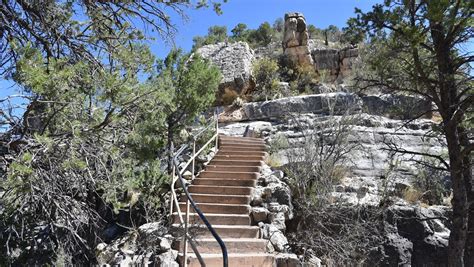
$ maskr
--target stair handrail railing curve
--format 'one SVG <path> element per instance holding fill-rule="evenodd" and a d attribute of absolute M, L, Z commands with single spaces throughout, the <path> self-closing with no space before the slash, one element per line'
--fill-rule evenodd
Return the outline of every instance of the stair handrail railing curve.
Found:
<path fill-rule="evenodd" d="M 187 248 L 188 240 L 193 250 L 201 265 L 202 266 L 206 266 L 194 242 L 188 232 L 189 216 L 190 205 L 199 216 L 218 243 L 221 249 L 223 257 L 223 266 L 228 267 L 228 256 L 227 249 L 224 242 L 220 237 L 206 217 L 195 203 L 187 188 L 188 184 L 182 176 L 190 164 L 192 164 L 191 171 L 192 174 L 191 181 L 195 178 L 195 158 L 208 146 L 215 140 L 215 154 L 218 150 L 218 138 L 219 134 L 218 125 L 218 119 L 219 115 L 216 111 L 213 121 L 203 129 L 192 137 L 192 155 L 180 171 L 178 157 L 190 146 L 187 144 L 182 145 L 172 157 L 172 178 L 171 189 L 172 199 L 170 207 L 170 218 L 172 218 L 173 208 L 175 205 L 181 225 L 184 225 L 183 247 L 184 266 L 187 267 Z M 196 142 L 201 135 L 215 122 L 215 133 L 196 153 Z M 178 179 L 182 187 L 186 196 L 186 210 L 184 219 L 175 190 L 175 185 Z M 171 153 L 173 153 L 173 143 L 172 146 Z"/>

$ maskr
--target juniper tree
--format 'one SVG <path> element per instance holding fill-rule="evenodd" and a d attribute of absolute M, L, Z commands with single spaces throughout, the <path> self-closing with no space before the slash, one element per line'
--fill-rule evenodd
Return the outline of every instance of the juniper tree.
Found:
<path fill-rule="evenodd" d="M 8 147 L 10 156 L 1 158 L 8 163 L 6 175 L 0 178 L 0 221 L 1 265 L 43 265 L 52 263 L 56 252 L 63 252 L 71 256 L 74 264 L 93 264 L 97 243 L 109 238 L 104 230 L 108 225 L 117 224 L 122 230 L 162 216 L 163 203 L 167 190 L 168 178 L 161 168 L 161 160 L 166 156 L 168 108 L 192 102 L 193 97 L 201 97 L 197 84 L 212 83 L 200 68 L 212 69 L 200 59 L 194 59 L 189 65 L 190 70 L 179 83 L 186 92 L 186 100 L 169 96 L 168 88 L 150 85 L 141 81 L 154 76 L 157 64 L 147 44 L 157 34 L 163 40 L 171 40 L 175 29 L 167 13 L 173 11 L 184 17 L 185 8 L 198 8 L 213 4 L 219 13 L 220 2 L 203 0 L 194 5 L 184 1 L 22 1 L 4 0 L 0 6 L 0 65 L 3 76 L 14 82 L 23 92 L 29 103 L 23 116 L 16 121 L 4 113 L 0 114 L 12 128 L 2 135 L 2 145 Z M 186 111 L 195 112 L 204 109 L 207 100 Z"/>
<path fill-rule="evenodd" d="M 433 102 L 436 107 L 431 111 L 439 112 L 442 119 L 441 129 L 447 141 L 449 160 L 444 160 L 440 155 L 401 150 L 397 152 L 430 156 L 439 160 L 451 174 L 453 196 L 452 203 L 453 211 L 448 260 L 450 266 L 474 266 L 474 198 L 471 157 L 474 146 L 469 132 L 472 130 L 473 85 L 472 66 L 474 59 L 472 52 L 462 47 L 473 40 L 473 24 L 474 2 L 461 0 L 417 1 L 386 0 L 383 4 L 374 5 L 373 10 L 366 13 L 356 9 L 357 17 L 351 20 L 349 25 L 356 32 L 363 30 L 379 45 L 367 62 L 371 71 L 357 78 L 358 86 L 381 88 L 388 91 L 420 96 Z"/>

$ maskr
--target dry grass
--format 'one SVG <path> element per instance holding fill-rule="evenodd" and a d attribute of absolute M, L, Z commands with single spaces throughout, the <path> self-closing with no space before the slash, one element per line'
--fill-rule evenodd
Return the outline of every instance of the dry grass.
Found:
<path fill-rule="evenodd" d="M 229 105 L 233 104 L 235 100 L 239 97 L 238 93 L 234 91 L 227 88 L 225 88 L 224 92 L 221 97 L 221 101 L 223 105 Z"/>
<path fill-rule="evenodd" d="M 440 114 L 438 113 L 440 112 L 433 112 L 431 119 L 432 120 L 437 123 L 441 123 L 443 120 Z"/>
<path fill-rule="evenodd" d="M 417 202 L 420 201 L 421 197 L 422 197 L 423 193 L 415 189 L 411 188 L 406 188 L 408 189 L 404 190 L 402 195 L 403 199 L 412 204 Z"/>
<path fill-rule="evenodd" d="M 282 166 L 282 164 L 277 154 L 271 154 L 265 158 L 265 162 L 268 163 L 266 164 L 272 167 L 278 167 Z"/>

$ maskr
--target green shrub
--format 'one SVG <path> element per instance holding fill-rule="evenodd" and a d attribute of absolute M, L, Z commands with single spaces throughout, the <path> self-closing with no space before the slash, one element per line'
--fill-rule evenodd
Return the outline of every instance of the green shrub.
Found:
<path fill-rule="evenodd" d="M 309 65 L 305 65 L 307 66 L 297 66 L 294 70 L 295 80 L 289 83 L 292 89 L 292 91 L 300 93 L 313 93 L 313 88 L 318 84 L 320 80 L 318 79 L 320 78 L 318 74 L 315 70 L 313 66 Z"/>
<path fill-rule="evenodd" d="M 282 134 L 278 134 L 271 140 L 270 144 L 269 153 L 271 154 L 278 153 L 280 150 L 285 149 L 289 147 L 289 143 L 287 137 Z"/>
<path fill-rule="evenodd" d="M 449 194 L 450 190 L 449 186 L 445 185 L 443 182 L 444 177 L 447 175 L 447 172 L 438 169 L 435 164 L 431 166 L 424 166 L 419 169 L 417 176 L 413 184 L 415 190 L 421 192 L 420 200 L 430 205 L 439 205 L 443 203 L 443 197 Z"/>
<path fill-rule="evenodd" d="M 279 74 L 278 72 L 279 68 L 277 63 L 274 59 L 263 58 L 255 62 L 253 66 L 253 74 L 255 79 L 256 85 L 256 91 L 254 94 L 254 100 L 264 100 L 273 99 L 281 96 L 280 88 L 278 84 L 279 80 Z"/>

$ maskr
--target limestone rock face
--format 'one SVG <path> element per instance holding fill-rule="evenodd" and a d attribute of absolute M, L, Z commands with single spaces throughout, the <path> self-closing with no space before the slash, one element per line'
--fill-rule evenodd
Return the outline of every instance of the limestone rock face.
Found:
<path fill-rule="evenodd" d="M 300 65 L 313 65 L 313 61 L 308 44 L 309 35 L 307 31 L 306 22 L 304 17 L 302 13 L 289 13 L 285 14 L 285 19 L 284 36 L 282 45 L 283 47 L 284 53 L 288 58 L 291 61 Z"/>
<path fill-rule="evenodd" d="M 414 267 L 423 265 L 428 266 L 439 265 L 443 266 L 446 264 L 448 243 L 450 231 L 445 225 L 450 214 L 449 207 L 437 206 L 431 206 L 427 208 L 422 207 L 402 206 L 394 206 L 389 208 L 387 218 L 388 222 L 395 226 L 398 234 L 408 240 L 412 243 L 413 251 L 411 258 L 411 263 Z"/>
<path fill-rule="evenodd" d="M 347 77 L 350 73 L 354 64 L 358 57 L 359 53 L 357 48 L 349 47 L 343 49 L 325 48 L 318 48 L 311 51 L 311 54 L 314 61 L 314 66 L 317 71 L 328 71 L 331 76 L 334 80 L 340 78 Z"/>
<path fill-rule="evenodd" d="M 254 122 L 258 120 L 268 120 L 278 118 L 282 118 L 290 114 L 299 114 L 310 113 L 320 115 L 329 115 L 331 112 L 333 115 L 354 114 L 363 111 L 371 115 L 383 115 L 393 119 L 411 119 L 425 113 L 429 118 L 431 107 L 431 102 L 425 100 L 417 97 L 387 94 L 388 95 L 375 95 L 359 96 L 352 93 L 337 92 L 333 93 L 329 93 L 299 96 L 283 98 L 268 101 L 260 102 L 245 103 L 240 109 L 230 109 L 220 116 L 219 120 L 222 122 L 227 122 L 250 121 L 249 125 L 257 131 L 264 130 L 270 127 L 268 123 Z"/>
<path fill-rule="evenodd" d="M 178 251 L 172 249 L 171 244 L 173 241 L 173 237 L 165 232 L 167 231 L 162 222 L 146 223 L 140 226 L 137 231 L 131 231 L 107 244 L 103 243 L 98 244 L 96 248 L 97 261 L 99 266 L 157 266 L 178 267 L 179 265 L 176 261 L 178 255 Z"/>
<path fill-rule="evenodd" d="M 348 93 L 339 92 L 337 93 L 332 93 L 311 95 L 291 97 L 262 102 L 258 102 L 246 103 L 240 110 L 233 110 L 222 115 L 221 114 L 220 120 L 224 122 L 248 120 L 254 120 L 274 118 L 280 118 L 292 113 L 304 113 L 327 114 L 332 110 L 336 114 L 340 115 L 346 112 L 348 107 L 352 107 L 356 110 L 360 110 L 362 106 L 362 101 L 357 95 Z"/>
<path fill-rule="evenodd" d="M 207 45 L 200 48 L 197 51 L 203 58 L 208 59 L 220 69 L 223 76 L 217 96 L 219 103 L 219 101 L 226 90 L 235 92 L 238 95 L 243 95 L 254 89 L 255 85 L 252 75 L 252 63 L 254 59 L 254 53 L 247 43 L 243 42 L 237 42 L 235 43 L 220 43 L 211 45 Z"/>

